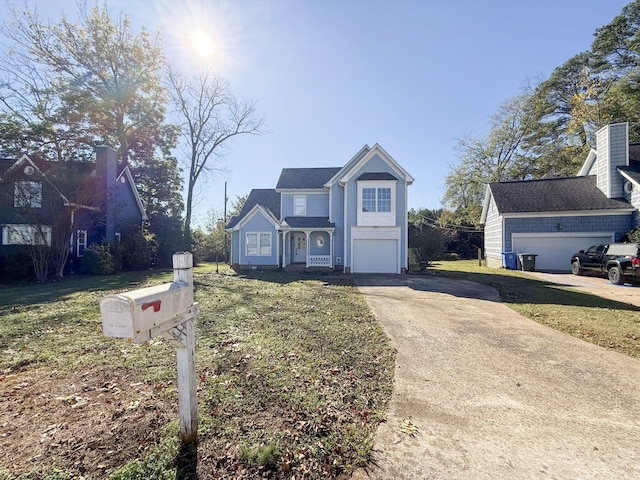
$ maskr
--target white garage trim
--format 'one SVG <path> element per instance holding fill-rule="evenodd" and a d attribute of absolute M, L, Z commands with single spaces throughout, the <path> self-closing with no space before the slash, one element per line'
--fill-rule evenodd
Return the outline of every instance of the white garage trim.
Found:
<path fill-rule="evenodd" d="M 543 233 L 512 233 L 512 251 L 518 253 L 526 253 L 537 254 L 536 261 L 536 270 L 552 270 L 569 271 L 571 255 L 594 244 L 614 242 L 615 232 L 562 232 L 552 233 L 547 232 Z"/>

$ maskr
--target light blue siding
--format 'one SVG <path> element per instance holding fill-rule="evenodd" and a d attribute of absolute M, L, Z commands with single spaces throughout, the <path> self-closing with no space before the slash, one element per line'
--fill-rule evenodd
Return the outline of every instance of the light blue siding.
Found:
<path fill-rule="evenodd" d="M 294 196 L 299 195 L 306 195 L 306 216 L 311 217 L 329 217 L 329 192 L 321 192 L 323 193 L 301 194 L 283 193 L 281 197 L 281 215 L 283 219 L 289 216 L 294 216 Z"/>
<path fill-rule="evenodd" d="M 117 182 L 115 189 L 115 231 L 123 233 L 133 227 L 141 227 L 142 217 L 138 204 L 132 189 L 134 186 L 129 185 L 127 180 L 127 183 Z"/>
<path fill-rule="evenodd" d="M 400 270 L 407 267 L 407 184 L 403 179 L 404 175 L 395 171 L 385 160 L 385 156 L 382 150 L 371 152 L 367 147 L 357 158 L 349 161 L 346 169 L 341 172 L 350 178 L 346 186 L 334 182 L 328 192 L 320 189 L 306 190 L 280 192 L 280 220 L 294 216 L 295 196 L 305 195 L 305 217 L 327 217 L 336 226 L 332 234 L 322 229 L 299 229 L 308 233 L 308 255 L 329 255 L 333 252 L 332 264 L 340 269 L 353 263 L 349 257 L 352 248 L 351 227 L 357 225 L 358 186 L 356 180 L 362 173 L 389 173 L 397 179 L 395 183 L 394 212 L 382 217 L 381 226 L 369 225 L 362 225 L 354 233 L 359 240 L 368 237 L 375 239 L 391 238 L 400 242 L 399 256 Z M 232 239 L 234 247 L 232 251 L 232 262 L 244 266 L 278 266 L 282 257 L 289 265 L 292 261 L 292 245 L 294 233 L 287 230 L 280 232 L 267 216 L 258 213 L 244 223 L 238 232 L 233 232 Z M 269 232 L 272 236 L 272 247 L 270 256 L 246 256 L 247 233 L 263 233 Z M 351 171 L 369 152 L 373 156 L 355 172 Z M 284 232 L 286 235 L 286 245 L 278 245 Z M 324 241 L 319 247 L 317 239 L 323 237 Z"/>
<path fill-rule="evenodd" d="M 334 246 L 334 261 L 336 265 L 344 265 L 345 257 L 345 245 L 344 247 L 345 235 L 344 208 L 344 188 L 336 183 L 331 189 L 331 208 L 330 221 L 335 223 Z M 338 263 L 337 259 L 341 259 Z"/>
<path fill-rule="evenodd" d="M 257 212 L 240 230 L 240 234 L 238 239 L 239 251 L 239 265 L 253 265 L 278 266 L 277 248 L 278 244 L 278 234 L 273 225 L 261 212 Z M 253 255 L 246 255 L 246 237 L 247 233 L 271 233 L 271 255 L 267 256 Z"/>
<path fill-rule="evenodd" d="M 395 193 L 395 214 L 396 212 L 395 226 L 401 226 L 400 251 L 400 263 L 401 267 L 406 268 L 408 263 L 407 240 L 408 235 L 406 214 L 407 210 L 407 201 L 406 194 L 407 186 L 405 181 L 399 178 L 398 173 L 394 171 L 380 155 L 376 153 L 352 176 L 347 185 L 348 208 L 345 234 L 347 237 L 347 245 L 351 245 L 350 227 L 357 225 L 357 184 L 356 179 L 364 173 L 374 173 L 385 172 L 390 174 L 397 178 Z M 351 258 L 346 258 L 346 264 L 351 264 Z M 344 255 L 348 257 L 350 248 Z"/>
<path fill-rule="evenodd" d="M 310 243 L 309 247 L 311 255 L 330 255 L 330 240 L 328 232 L 311 232 L 310 237 Z M 324 241 L 322 247 L 319 247 L 317 242 L 320 236 Z"/>
<path fill-rule="evenodd" d="M 233 231 L 231 234 L 231 264 L 239 264 L 239 235 L 240 235 L 238 231 Z"/>

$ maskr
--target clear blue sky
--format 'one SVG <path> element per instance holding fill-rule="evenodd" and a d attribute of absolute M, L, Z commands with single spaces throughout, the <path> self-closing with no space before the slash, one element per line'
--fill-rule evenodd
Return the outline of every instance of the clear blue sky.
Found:
<path fill-rule="evenodd" d="M 210 179 L 200 190 L 195 221 L 201 223 L 208 208 L 222 209 L 224 181 L 228 182 L 228 198 L 247 194 L 253 188 L 274 188 L 282 168 L 341 166 L 363 146 L 378 143 L 416 179 L 409 191 L 410 208 L 439 208 L 444 191 L 444 180 L 450 165 L 456 162 L 456 139 L 468 134 L 485 135 L 488 119 L 502 102 L 519 93 L 528 81 L 548 77 L 555 67 L 590 47 L 595 29 L 610 22 L 628 2 L 624 0 L 385 0 L 200 0 L 108 0 L 112 13 L 125 12 L 136 27 L 163 31 L 169 57 L 187 69 L 203 61 L 186 47 L 190 32 L 201 27 L 211 36 L 215 53 L 208 61 L 231 84 L 237 96 L 256 100 L 270 134 L 235 139 L 226 156 L 227 174 Z M 62 10 L 72 18 L 76 10 L 74 0 L 32 2 L 44 17 L 59 18 Z"/>

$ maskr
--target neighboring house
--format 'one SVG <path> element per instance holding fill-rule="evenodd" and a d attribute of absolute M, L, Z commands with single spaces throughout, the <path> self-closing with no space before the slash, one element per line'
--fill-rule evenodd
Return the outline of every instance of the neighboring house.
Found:
<path fill-rule="evenodd" d="M 132 228 L 140 228 L 147 217 L 130 172 L 128 166 L 118 166 L 115 151 L 108 146 L 98 146 L 96 150 L 96 162 L 53 162 L 29 157 L 25 155 L 18 159 L 0 159 L 0 228 L 1 232 L 0 255 L 17 246 L 32 245 L 52 245 L 57 233 L 64 233 L 64 242 L 69 242 L 72 257 L 82 257 L 85 248 L 93 242 L 118 242 L 123 233 Z"/>
<path fill-rule="evenodd" d="M 640 145 L 628 145 L 628 123 L 609 124 L 596 133 L 596 149 L 590 152 L 576 177 L 492 183 L 487 186 L 481 222 L 484 226 L 484 246 L 487 265 L 493 267 L 502 267 L 502 253 L 509 252 L 536 254 L 536 270 L 570 270 L 570 260 L 572 254 L 593 244 L 620 241 L 628 231 L 638 226 L 638 209 L 640 205 Z"/>
<path fill-rule="evenodd" d="M 226 228 L 231 234 L 231 262 L 234 268 L 285 268 L 290 267 L 335 269 L 346 273 L 365 272 L 405 273 L 407 266 L 407 189 L 414 179 L 386 152 L 377 144 L 371 148 L 365 145 L 344 167 L 322 168 L 287 168 L 282 171 L 275 189 L 253 189 L 239 214 L 231 219 Z"/>

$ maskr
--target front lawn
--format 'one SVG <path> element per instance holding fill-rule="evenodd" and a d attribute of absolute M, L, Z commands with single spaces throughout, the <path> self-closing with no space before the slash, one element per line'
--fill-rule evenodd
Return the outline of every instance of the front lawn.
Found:
<path fill-rule="evenodd" d="M 488 285 L 496 289 L 507 306 L 526 317 L 589 342 L 635 357 L 640 357 L 640 308 L 630 304 L 604 298 L 552 283 L 534 278 L 526 273 L 515 270 L 496 269 L 479 266 L 476 259 L 467 261 L 447 261 L 436 264 L 429 269 L 427 273 L 450 277 L 464 279 Z"/>
<path fill-rule="evenodd" d="M 140 345 L 102 336 L 98 303 L 105 294 L 171 281 L 171 272 L 128 273 L 116 276 L 73 279 L 43 286 L 5 287 L 0 293 L 0 479 L 36 479 L 109 478 L 113 479 L 238 478 L 335 478 L 371 460 L 373 435 L 387 408 L 393 383 L 394 352 L 350 277 L 337 275 L 316 276 L 268 272 L 239 276 L 221 267 L 219 275 L 211 265 L 195 269 L 196 297 L 202 312 L 197 319 L 196 339 L 199 410 L 199 441 L 196 448 L 179 448 L 175 349 L 159 338 Z"/>

